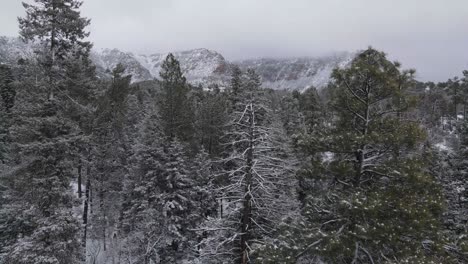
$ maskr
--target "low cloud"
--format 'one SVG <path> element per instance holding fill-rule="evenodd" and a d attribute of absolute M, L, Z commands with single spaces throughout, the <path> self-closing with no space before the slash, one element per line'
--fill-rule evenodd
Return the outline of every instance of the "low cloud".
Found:
<path fill-rule="evenodd" d="M 417 68 L 419 79 L 441 81 L 460 73 L 464 69 L 468 69 L 468 54 L 467 50 L 468 38 L 468 1 L 464 0 L 441 1 L 437 0 L 398 0 L 386 1 L 364 0 L 332 0 L 328 1 L 308 0 L 234 0 L 84 0 L 83 15 L 92 19 L 91 38 L 97 48 L 115 47 L 123 50 L 144 53 L 173 51 L 203 47 L 218 51 L 231 60 L 256 57 L 318 56 L 332 52 L 359 50 L 371 45 L 388 53 L 392 59 L 400 60 L 405 68 Z M 0 35 L 16 35 L 18 31 L 16 17 L 25 14 L 19 0 L 3 0 L 0 11 Z"/>

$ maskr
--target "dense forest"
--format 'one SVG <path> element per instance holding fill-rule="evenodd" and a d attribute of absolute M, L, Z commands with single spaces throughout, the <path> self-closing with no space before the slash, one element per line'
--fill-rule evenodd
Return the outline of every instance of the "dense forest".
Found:
<path fill-rule="evenodd" d="M 80 14 L 81 0 L 36 0 L 34 4 L 23 4 L 27 15 L 19 20 L 20 35 L 24 41 L 37 43 L 34 56 L 20 59 L 14 64 L 0 64 L 0 264 L 89 264 L 224 263 L 468 263 L 468 123 L 465 119 L 468 101 L 468 71 L 443 83 L 423 83 L 415 80 L 415 70 L 406 70 L 397 62 L 390 61 L 384 53 L 371 47 L 358 53 L 346 67 L 334 69 L 328 87 L 300 92 L 263 88 L 260 76 L 253 70 L 230 69 L 231 79 L 227 87 L 211 84 L 194 86 L 188 83 L 176 58 L 169 53 L 157 80 L 132 83 L 122 64 L 108 71 L 107 77 L 98 76 L 90 59 L 91 43 L 87 41 L 89 21 Z"/>

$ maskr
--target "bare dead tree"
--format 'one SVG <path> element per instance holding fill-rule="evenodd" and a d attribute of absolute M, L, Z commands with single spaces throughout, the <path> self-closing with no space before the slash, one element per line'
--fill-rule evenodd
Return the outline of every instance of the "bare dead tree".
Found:
<path fill-rule="evenodd" d="M 244 264 L 251 263 L 252 253 L 261 246 L 266 244 L 277 226 L 285 216 L 295 206 L 290 198 L 293 194 L 294 179 L 292 173 L 295 164 L 289 153 L 284 130 L 274 113 L 269 110 L 267 101 L 255 95 L 263 91 L 259 89 L 252 89 L 247 92 L 248 100 L 233 113 L 234 118 L 230 125 L 231 128 L 227 136 L 229 140 L 226 144 L 230 154 L 220 161 L 227 169 L 220 174 L 228 178 L 228 184 L 219 188 L 224 206 L 223 218 L 211 219 L 204 230 L 215 234 L 202 241 L 201 259 L 208 263 L 218 263 L 223 259 L 233 259 L 238 263 Z"/>

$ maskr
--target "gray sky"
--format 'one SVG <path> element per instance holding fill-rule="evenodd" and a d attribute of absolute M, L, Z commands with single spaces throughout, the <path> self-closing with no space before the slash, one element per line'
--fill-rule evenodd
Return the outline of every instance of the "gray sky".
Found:
<path fill-rule="evenodd" d="M 258 57 L 318 56 L 339 51 L 354 51 L 371 45 L 388 53 L 390 58 L 401 61 L 405 68 L 417 68 L 418 79 L 439 81 L 460 74 L 463 69 L 468 69 L 468 0 L 84 0 L 82 14 L 92 19 L 91 38 L 97 48 L 114 48 L 141 53 L 163 52 L 196 48 L 208 48 L 218 51 L 230 60 Z M 0 0 L 0 35 L 16 36 L 18 31 L 16 17 L 25 15 L 20 0 Z"/>

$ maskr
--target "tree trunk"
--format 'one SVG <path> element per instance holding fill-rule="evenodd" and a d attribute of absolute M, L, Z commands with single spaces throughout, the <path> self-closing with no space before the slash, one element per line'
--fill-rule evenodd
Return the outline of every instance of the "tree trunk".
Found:
<path fill-rule="evenodd" d="M 78 172 L 78 177 L 77 181 L 78 187 L 78 197 L 81 198 L 82 198 L 82 162 L 81 158 L 79 158 L 78 163 L 78 168 L 77 166 Z"/>
<path fill-rule="evenodd" d="M 54 79 L 53 72 L 55 63 L 55 59 L 56 53 L 55 55 L 56 43 L 56 33 L 57 35 L 56 28 L 56 22 L 55 16 L 52 20 L 51 38 L 50 42 L 51 60 L 51 64 L 49 70 L 49 79 L 48 96 L 48 100 L 53 100 L 53 93 Z M 52 0 L 52 8 L 55 15 L 57 7 L 56 6 L 56 2 Z"/>
<path fill-rule="evenodd" d="M 223 199 L 222 198 L 218 201 L 220 201 L 220 218 L 223 218 Z"/>
<path fill-rule="evenodd" d="M 362 170 L 363 166 L 363 162 L 364 158 L 363 151 L 364 150 L 360 149 L 355 152 L 356 163 L 355 167 L 355 171 L 354 186 L 357 187 L 359 186 L 361 179 Z"/>
<path fill-rule="evenodd" d="M 246 176 L 244 190 L 244 198 L 241 219 L 241 264 L 245 264 L 249 263 L 248 255 L 249 251 L 248 244 L 250 242 L 251 236 L 250 232 L 251 228 L 251 212 L 252 214 L 251 201 L 252 197 L 250 192 L 251 192 L 253 161 L 254 135 L 254 118 L 253 107 L 250 103 L 249 120 L 250 124 L 249 133 L 249 145 L 247 153 L 246 166 Z"/>
<path fill-rule="evenodd" d="M 104 193 L 103 184 L 101 181 L 101 185 L 99 191 L 99 208 L 101 216 L 100 222 L 102 229 L 103 248 L 104 252 L 105 251 L 107 250 L 106 239 L 106 215 L 104 211 Z"/>
<path fill-rule="evenodd" d="M 84 230 L 83 239 L 82 244 L 83 242 L 83 246 L 85 249 L 85 254 L 86 252 L 86 241 L 87 237 L 88 219 L 88 213 L 90 194 L 90 189 L 91 185 L 90 176 L 88 173 L 87 178 L 85 190 L 85 197 L 83 213 L 83 226 Z"/>

